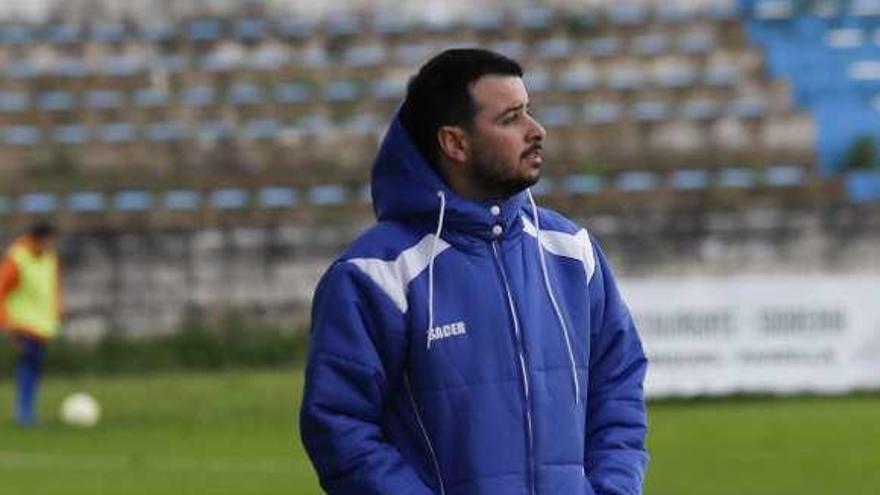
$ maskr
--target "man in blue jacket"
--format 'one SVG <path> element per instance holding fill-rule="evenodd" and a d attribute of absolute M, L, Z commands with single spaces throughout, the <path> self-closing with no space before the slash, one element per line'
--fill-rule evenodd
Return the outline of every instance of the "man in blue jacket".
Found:
<path fill-rule="evenodd" d="M 360 236 L 327 271 L 314 294 L 311 344 L 301 416 L 302 438 L 324 488 L 331 495 L 639 495 L 647 459 L 644 445 L 646 422 L 643 389 L 646 361 L 633 323 L 602 252 L 585 230 L 553 211 L 537 208 L 528 188 L 539 180 L 545 130 L 532 116 L 518 63 L 486 50 L 458 49 L 444 52 L 429 61 L 410 82 L 405 101 L 384 139 L 372 170 L 372 195 L 378 223 Z"/>

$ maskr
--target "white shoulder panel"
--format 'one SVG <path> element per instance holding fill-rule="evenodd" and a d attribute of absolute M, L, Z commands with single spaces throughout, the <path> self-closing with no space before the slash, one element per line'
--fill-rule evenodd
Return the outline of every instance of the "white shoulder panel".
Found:
<path fill-rule="evenodd" d="M 579 260 L 583 265 L 588 283 L 592 279 L 595 269 L 595 258 L 590 237 L 585 229 L 580 230 L 575 234 L 541 229 L 541 244 L 545 250 L 555 255 Z M 529 219 L 523 216 L 524 231 L 533 237 L 537 237 L 537 232 L 535 226 Z"/>
<path fill-rule="evenodd" d="M 374 281 L 388 296 L 402 313 L 406 313 L 408 306 L 406 295 L 409 283 L 428 267 L 432 254 L 432 247 L 435 237 L 432 233 L 424 237 L 415 245 L 405 250 L 394 260 L 384 260 L 373 258 L 354 258 L 347 261 L 353 264 Z M 436 245 L 435 257 L 451 246 L 438 237 Z"/>

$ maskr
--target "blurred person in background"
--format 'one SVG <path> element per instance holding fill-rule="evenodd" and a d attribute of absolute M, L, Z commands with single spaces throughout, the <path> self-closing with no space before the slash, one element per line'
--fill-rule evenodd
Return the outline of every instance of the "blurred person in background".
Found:
<path fill-rule="evenodd" d="M 326 272 L 315 292 L 310 347 L 301 419 L 301 436 L 325 490 L 332 495 L 524 494 L 537 495 L 641 494 L 647 455 L 645 451 L 646 418 L 643 390 L 646 362 L 637 332 L 602 252 L 585 230 L 554 211 L 537 208 L 529 188 L 539 180 L 545 130 L 532 116 L 519 64 L 503 56 L 477 48 L 445 51 L 426 63 L 409 83 L 405 100 L 387 133 L 372 169 L 372 195 L 378 223 L 362 235 Z"/>
<path fill-rule="evenodd" d="M 24 426 L 34 426 L 37 420 L 36 406 L 38 390 L 47 342 L 57 334 L 61 323 L 61 288 L 59 262 L 55 247 L 56 230 L 49 223 L 38 223 L 32 227 L 28 233 L 15 240 L 8 249 L 0 265 L 0 328 L 9 333 L 18 351 L 17 386 L 15 417 L 17 422 Z"/>

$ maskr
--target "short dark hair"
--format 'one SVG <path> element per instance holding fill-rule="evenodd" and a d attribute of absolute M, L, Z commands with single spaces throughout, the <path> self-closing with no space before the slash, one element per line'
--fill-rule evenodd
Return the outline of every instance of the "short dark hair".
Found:
<path fill-rule="evenodd" d="M 496 75 L 522 77 L 524 71 L 516 61 L 497 53 L 483 49 L 449 49 L 435 56 L 422 66 L 408 84 L 407 93 L 399 114 L 401 122 L 414 143 L 428 163 L 436 168 L 440 155 L 437 132 L 440 127 L 447 125 L 457 125 L 469 130 L 477 109 L 470 92 L 470 86 L 483 76 Z"/>
<path fill-rule="evenodd" d="M 29 231 L 30 236 L 34 238 L 41 239 L 46 239 L 55 236 L 56 232 L 55 226 L 48 222 L 42 221 L 36 223 L 32 225 Z"/>

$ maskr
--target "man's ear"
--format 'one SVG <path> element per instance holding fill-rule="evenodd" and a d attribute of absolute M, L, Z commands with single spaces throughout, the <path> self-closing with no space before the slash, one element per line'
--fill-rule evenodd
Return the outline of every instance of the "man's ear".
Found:
<path fill-rule="evenodd" d="M 448 160 L 453 163 L 459 164 L 466 163 L 470 155 L 470 144 L 469 139 L 465 131 L 461 127 L 455 126 L 443 126 L 438 129 L 437 136 L 439 146 L 441 154 Z"/>

